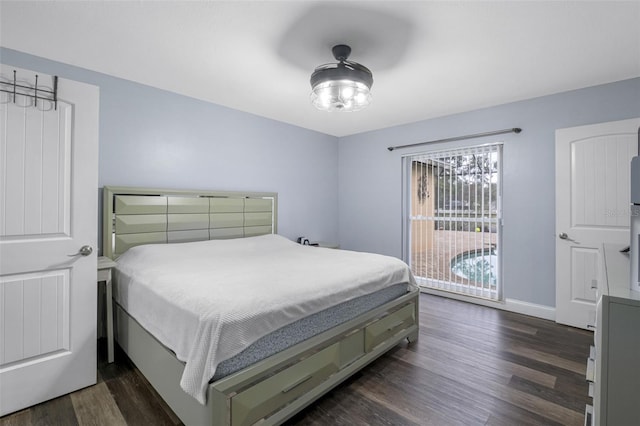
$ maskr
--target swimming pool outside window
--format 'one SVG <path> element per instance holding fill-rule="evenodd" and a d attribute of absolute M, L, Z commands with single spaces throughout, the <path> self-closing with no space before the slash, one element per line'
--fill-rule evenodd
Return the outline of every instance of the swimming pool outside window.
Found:
<path fill-rule="evenodd" d="M 405 231 L 405 259 L 410 265 L 418 283 L 423 287 L 452 292 L 493 300 L 501 300 L 501 258 L 500 254 L 502 150 L 502 144 L 492 144 L 453 150 L 428 152 L 403 157 L 405 179 L 404 201 Z"/>

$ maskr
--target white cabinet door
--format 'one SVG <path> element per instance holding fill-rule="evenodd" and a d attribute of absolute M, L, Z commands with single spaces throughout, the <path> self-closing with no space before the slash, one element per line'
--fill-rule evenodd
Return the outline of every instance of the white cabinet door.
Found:
<path fill-rule="evenodd" d="M 36 106 L 33 99 L 19 95 L 0 93 L 0 416 L 4 415 L 92 384 L 96 383 L 96 252 L 86 256 L 76 255 L 82 246 L 95 247 L 97 243 L 98 87 L 60 78 L 57 110 L 51 101 L 39 100 Z M 19 84 L 34 86 L 36 72 L 0 65 L 2 82 L 12 81 L 15 69 Z M 38 73 L 38 87 L 52 86 L 53 77 Z M 1 88 L 12 90 L 10 85 L 3 84 Z"/>
<path fill-rule="evenodd" d="M 596 291 L 595 286 L 599 277 L 600 263 L 599 251 L 603 243 L 624 244 L 629 242 L 630 208 L 630 161 L 637 153 L 639 118 L 556 130 L 556 322 L 582 328 L 594 323 Z"/>

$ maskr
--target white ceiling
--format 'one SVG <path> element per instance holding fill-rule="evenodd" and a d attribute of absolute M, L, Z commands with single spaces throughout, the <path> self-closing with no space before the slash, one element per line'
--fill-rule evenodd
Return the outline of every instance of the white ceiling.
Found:
<path fill-rule="evenodd" d="M 131 80 L 332 135 L 342 136 L 549 94 L 640 76 L 640 1 L 549 1 L 411 1 L 360 1 L 324 2 L 296 1 L 120 1 L 57 1 L 41 2 L 1 0 L 0 7 L 0 45 L 28 53 Z M 370 68 L 374 74 L 373 103 L 365 110 L 353 113 L 329 113 L 316 110 L 309 102 L 309 78 L 315 66 L 332 61 L 331 46 L 342 43 L 352 45 L 351 59 Z"/>

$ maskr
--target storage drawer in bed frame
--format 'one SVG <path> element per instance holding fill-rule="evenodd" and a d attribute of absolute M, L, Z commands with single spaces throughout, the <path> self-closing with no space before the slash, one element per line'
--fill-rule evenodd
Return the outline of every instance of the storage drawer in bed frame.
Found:
<path fill-rule="evenodd" d="M 138 363 L 138 347 L 160 344 L 119 307 L 117 317 L 118 342 L 169 405 L 186 424 L 228 425 L 235 426 L 254 424 L 279 424 L 290 417 L 405 338 L 413 341 L 417 339 L 418 329 L 418 291 L 414 290 L 406 295 L 362 315 L 344 324 L 301 343 L 241 371 L 210 384 L 207 405 L 203 407 L 178 387 L 184 365 L 173 358 L 173 368 L 162 367 L 156 362 L 157 371 L 144 371 L 146 363 Z M 167 374 L 171 369 L 174 377 L 167 381 Z M 139 344 L 141 339 L 145 340 L 144 345 Z M 174 357 L 165 349 L 170 358 Z M 136 345 L 130 344 L 136 339 Z"/>
<path fill-rule="evenodd" d="M 251 425 L 262 419 L 267 419 L 278 410 L 312 390 L 338 372 L 389 339 L 415 325 L 416 311 L 415 303 L 410 302 L 399 308 L 386 312 L 363 327 L 357 328 L 344 335 L 336 342 L 294 363 L 290 366 L 256 383 L 231 397 L 231 426 Z"/>
<path fill-rule="evenodd" d="M 252 424 L 268 415 L 312 389 L 339 370 L 339 349 L 340 343 L 336 343 L 258 383 L 239 393 L 231 398 L 231 413 L 232 425 L 236 426 Z"/>
<path fill-rule="evenodd" d="M 365 351 L 370 351 L 379 344 L 384 342 L 398 332 L 406 329 L 415 323 L 415 308 L 413 304 L 409 304 L 404 307 L 376 321 L 365 328 Z"/>

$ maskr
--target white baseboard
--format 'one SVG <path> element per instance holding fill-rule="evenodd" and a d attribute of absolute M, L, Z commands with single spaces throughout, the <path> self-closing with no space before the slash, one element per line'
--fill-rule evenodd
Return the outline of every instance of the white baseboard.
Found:
<path fill-rule="evenodd" d="M 505 302 L 506 308 L 504 309 L 510 311 L 527 315 L 549 320 L 555 321 L 556 317 L 555 311 L 555 307 L 530 303 L 514 299 L 506 299 Z"/>
<path fill-rule="evenodd" d="M 437 290 L 429 288 L 421 287 L 421 292 L 449 298 L 462 301 L 481 305 L 494 308 L 522 314 L 548 320 L 555 321 L 555 308 L 548 306 L 535 304 L 514 299 L 507 299 L 504 301 L 494 301 L 472 297 L 456 293 Z"/>

